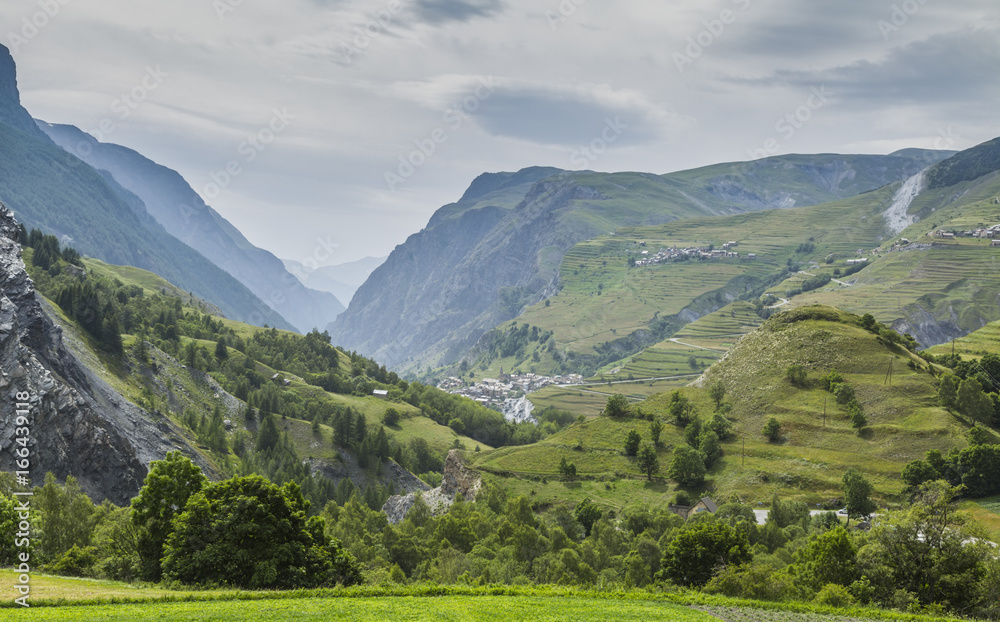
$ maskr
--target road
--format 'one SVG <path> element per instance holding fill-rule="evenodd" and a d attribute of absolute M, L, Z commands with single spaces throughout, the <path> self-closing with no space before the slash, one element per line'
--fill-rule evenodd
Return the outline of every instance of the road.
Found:
<path fill-rule="evenodd" d="M 753 510 L 758 524 L 761 525 L 765 525 L 769 510 L 763 509 L 757 509 Z M 828 512 L 830 512 L 833 510 L 810 510 L 810 516 L 814 516 Z"/>
<path fill-rule="evenodd" d="M 699 349 L 718 352 L 726 352 L 726 350 L 720 350 L 718 349 L 699 346 L 683 342 L 675 338 L 671 338 L 667 340 L 680 345 L 683 345 L 694 348 Z"/>

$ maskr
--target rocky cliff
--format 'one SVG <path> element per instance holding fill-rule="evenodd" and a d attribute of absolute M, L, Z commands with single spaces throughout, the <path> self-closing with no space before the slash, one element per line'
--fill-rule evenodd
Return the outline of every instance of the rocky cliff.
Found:
<path fill-rule="evenodd" d="M 450 450 L 445 461 L 442 483 L 440 487 L 425 491 L 393 496 L 388 499 L 382 509 L 386 513 L 390 523 L 397 524 L 403 520 L 419 494 L 434 514 L 444 513 L 452 504 L 460 493 L 466 501 L 474 501 L 482 485 L 482 481 L 478 474 L 465 466 L 461 453 L 457 450 Z"/>
<path fill-rule="evenodd" d="M 117 504 L 125 504 L 141 487 L 150 461 L 163 458 L 169 450 L 179 449 L 190 455 L 211 474 L 209 467 L 179 436 L 165 417 L 152 414 L 130 403 L 80 362 L 63 342 L 63 332 L 46 313 L 47 304 L 36 293 L 21 258 L 21 248 L 17 241 L 17 225 L 11 212 L 0 204 L 0 469 L 6 471 L 27 470 L 30 484 L 40 485 L 50 470 L 61 481 L 71 474 L 79 481 L 83 490 L 95 501 L 108 499 Z M 28 395 L 28 424 L 23 426 L 17 419 L 18 393 Z M 26 440 L 29 467 L 23 470 L 15 464 L 14 450 L 24 446 Z"/>

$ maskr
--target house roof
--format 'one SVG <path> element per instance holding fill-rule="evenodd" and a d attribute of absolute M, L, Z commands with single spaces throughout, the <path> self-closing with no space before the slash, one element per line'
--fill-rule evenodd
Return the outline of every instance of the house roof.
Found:
<path fill-rule="evenodd" d="M 715 513 L 718 508 L 715 502 L 709 497 L 705 497 L 700 500 L 710 512 Z"/>

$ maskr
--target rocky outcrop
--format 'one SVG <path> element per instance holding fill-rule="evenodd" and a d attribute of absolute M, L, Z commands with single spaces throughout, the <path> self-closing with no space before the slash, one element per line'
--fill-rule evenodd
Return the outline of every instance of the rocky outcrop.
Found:
<path fill-rule="evenodd" d="M 339 460 L 334 461 L 311 458 L 307 460 L 311 473 L 315 476 L 321 476 L 331 480 L 338 485 L 343 479 L 348 479 L 359 489 L 364 490 L 371 482 L 370 478 L 358 463 L 356 458 L 350 452 L 342 451 Z M 377 479 L 377 483 L 393 490 L 402 492 L 404 495 L 432 490 L 428 485 L 394 461 L 390 459 L 383 462 L 381 472 Z"/>
<path fill-rule="evenodd" d="M 17 241 L 17 225 L 10 210 L 0 204 L 0 469 L 7 472 L 28 471 L 27 481 L 33 485 L 42 485 L 46 473 L 51 472 L 61 481 L 71 474 L 94 501 L 108 499 L 117 504 L 126 504 L 141 487 L 150 461 L 163 458 L 168 450 L 179 449 L 192 456 L 206 470 L 209 466 L 185 443 L 165 417 L 152 414 L 130 403 L 77 359 L 63 341 L 63 332 L 46 313 L 46 304 L 36 293 L 21 258 L 21 248 Z M 26 442 L 29 466 L 25 470 L 16 465 L 13 449 L 22 447 Z M 27 426 L 18 421 L 18 402 L 28 403 Z M 18 400 L 18 394 L 29 396 L 26 401 Z"/>
<path fill-rule="evenodd" d="M 450 450 L 445 462 L 441 486 L 422 493 L 417 492 L 389 497 L 382 509 L 386 514 L 390 523 L 395 524 L 401 522 L 416 500 L 418 493 L 434 514 L 444 513 L 452 504 L 459 493 L 467 501 L 474 501 L 476 496 L 482 485 L 482 480 L 476 472 L 466 467 L 460 451 Z"/>

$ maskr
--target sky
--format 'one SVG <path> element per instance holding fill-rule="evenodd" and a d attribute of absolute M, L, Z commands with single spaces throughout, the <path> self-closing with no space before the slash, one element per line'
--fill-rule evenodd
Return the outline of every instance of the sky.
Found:
<path fill-rule="evenodd" d="M 17 61 L 22 103 L 35 118 L 78 126 L 103 141 L 125 145 L 181 173 L 203 198 L 255 243 L 283 258 L 322 265 L 384 255 L 424 226 L 437 207 L 456 201 L 478 174 L 542 165 L 574 170 L 666 172 L 785 153 L 888 153 L 905 147 L 964 149 L 999 135 L 996 103 L 1000 98 L 1000 10 L 995 0 L 816 1 L 766 0 L 671 1 L 569 0 L 134 0 L 6 0 L 0 4 L 0 39 Z"/>

